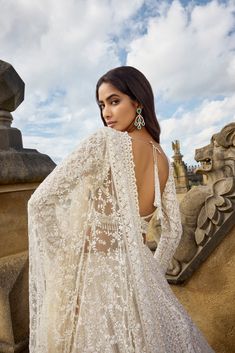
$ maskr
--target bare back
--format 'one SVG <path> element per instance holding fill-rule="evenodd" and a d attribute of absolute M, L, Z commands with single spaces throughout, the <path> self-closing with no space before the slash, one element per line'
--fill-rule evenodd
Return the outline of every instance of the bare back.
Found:
<path fill-rule="evenodd" d="M 133 157 L 135 165 L 135 172 L 138 195 L 139 205 L 139 211 L 141 216 L 145 216 L 152 213 L 155 209 L 154 205 L 155 189 L 154 166 L 154 160 L 153 149 L 152 144 L 147 141 L 152 141 L 154 145 L 158 147 L 157 156 L 157 162 L 159 179 L 161 195 L 163 193 L 168 176 L 169 172 L 169 164 L 166 156 L 160 145 L 154 141 L 151 137 L 146 140 L 146 138 L 143 140 L 132 137 L 132 143 Z"/>

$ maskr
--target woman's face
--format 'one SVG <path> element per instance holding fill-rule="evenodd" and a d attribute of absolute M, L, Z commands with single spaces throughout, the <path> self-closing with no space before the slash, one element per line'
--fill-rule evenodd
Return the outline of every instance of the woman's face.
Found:
<path fill-rule="evenodd" d="M 98 102 L 101 109 L 102 115 L 108 126 L 116 130 L 121 131 L 129 131 L 133 128 L 133 124 L 136 116 L 136 110 L 138 106 L 139 106 L 137 102 L 132 100 L 129 96 L 123 93 L 116 88 L 110 83 L 102 83 L 99 88 L 98 93 Z"/>

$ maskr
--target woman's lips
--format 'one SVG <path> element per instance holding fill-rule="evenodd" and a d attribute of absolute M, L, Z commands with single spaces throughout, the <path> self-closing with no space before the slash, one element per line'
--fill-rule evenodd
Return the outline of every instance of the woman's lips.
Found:
<path fill-rule="evenodd" d="M 107 122 L 108 127 L 111 127 L 115 125 L 116 121 L 112 121 L 114 122 Z"/>

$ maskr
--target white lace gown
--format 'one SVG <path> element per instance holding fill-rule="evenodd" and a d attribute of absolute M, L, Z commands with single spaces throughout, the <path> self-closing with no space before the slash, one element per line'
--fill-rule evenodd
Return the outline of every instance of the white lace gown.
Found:
<path fill-rule="evenodd" d="M 162 230 L 161 238 L 154 256 L 143 242 L 142 232 L 144 222 L 140 219 L 132 149 L 132 142 L 129 135 L 109 128 L 103 128 L 81 143 L 79 147 L 60 165 L 51 173 L 35 192 L 29 202 L 29 250 L 30 272 L 30 353 L 37 353 L 209 353 L 213 351 L 171 290 L 164 276 L 169 262 L 178 244 L 181 234 L 181 225 L 171 166 L 167 183 L 161 200 L 159 189 L 159 183 L 156 169 L 155 178 L 156 182 L 155 201 Z"/>

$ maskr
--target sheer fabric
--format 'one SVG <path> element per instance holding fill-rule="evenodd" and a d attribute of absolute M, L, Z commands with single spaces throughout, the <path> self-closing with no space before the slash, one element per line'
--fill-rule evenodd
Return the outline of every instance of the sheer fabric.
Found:
<path fill-rule="evenodd" d="M 132 152 L 132 142 L 128 134 L 105 127 L 83 141 L 80 145 L 61 165 L 57 166 L 33 194 L 28 204 L 29 218 L 30 302 L 30 353 L 170 353 L 213 352 L 205 340 L 171 290 L 164 276 L 169 262 L 178 244 L 181 234 L 181 223 L 175 192 L 172 168 L 161 200 L 159 193 L 157 213 L 162 225 L 161 238 L 154 256 L 143 241 Z"/>

